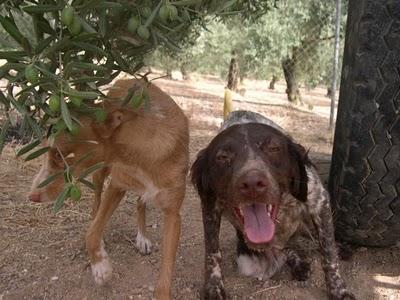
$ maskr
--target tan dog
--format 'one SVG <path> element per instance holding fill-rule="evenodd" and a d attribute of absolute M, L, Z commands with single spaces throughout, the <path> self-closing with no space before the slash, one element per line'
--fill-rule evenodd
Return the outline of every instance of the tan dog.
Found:
<path fill-rule="evenodd" d="M 72 165 L 86 154 L 90 153 L 87 159 L 79 163 L 72 172 L 77 175 L 88 166 L 104 161 L 107 167 L 98 171 L 93 176 L 97 188 L 93 210 L 94 218 L 87 232 L 86 244 L 90 259 L 93 276 L 97 284 L 102 284 L 111 276 L 112 268 L 103 241 L 103 232 L 108 221 L 127 190 L 133 190 L 142 197 L 138 205 L 138 221 L 137 246 L 142 253 L 148 254 L 151 250 L 151 243 L 146 234 L 145 217 L 145 205 L 150 202 L 162 209 L 164 216 L 161 269 L 155 293 L 156 299 L 171 299 L 171 284 L 181 225 L 180 208 L 184 198 L 189 156 L 188 151 L 189 136 L 187 119 L 172 98 L 151 83 L 147 89 L 150 101 L 148 106 L 135 109 L 120 105 L 121 101 L 105 101 L 104 106 L 108 114 L 105 123 L 98 123 L 86 117 L 79 118 L 83 125 L 78 136 L 64 135 L 57 137 L 46 158 L 41 170 L 35 178 L 29 198 L 33 201 L 40 202 L 53 200 L 63 187 L 63 178 L 58 179 L 42 189 L 37 189 L 38 184 L 50 175 L 62 171 L 66 163 Z M 124 99 L 130 89 L 137 89 L 144 85 L 144 81 L 130 80 L 119 80 L 107 94 L 110 99 Z M 102 187 L 105 179 L 109 174 L 112 178 L 101 200 Z"/>

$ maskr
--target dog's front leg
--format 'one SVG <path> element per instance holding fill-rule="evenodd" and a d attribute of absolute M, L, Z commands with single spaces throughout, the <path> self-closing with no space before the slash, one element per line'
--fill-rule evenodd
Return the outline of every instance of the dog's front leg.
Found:
<path fill-rule="evenodd" d="M 349 292 L 339 272 L 339 267 L 337 249 L 334 236 L 334 230 L 332 218 L 332 214 L 330 204 L 329 194 L 323 186 L 314 168 L 307 170 L 309 179 L 308 188 L 308 192 L 307 207 L 317 231 L 319 240 L 320 248 L 323 256 L 322 263 L 328 290 L 331 299 L 338 300 L 351 300 L 355 299 L 354 295 Z"/>
<path fill-rule="evenodd" d="M 162 209 L 164 214 L 163 219 L 164 222 L 163 227 L 161 262 L 160 274 L 158 280 L 154 296 L 158 300 L 167 300 L 172 299 L 171 293 L 172 277 L 174 269 L 181 228 L 181 221 L 180 210 L 185 194 L 185 186 L 180 186 L 182 187 L 166 189 L 158 193 L 155 200 Z"/>
<path fill-rule="evenodd" d="M 204 231 L 205 247 L 205 280 L 202 292 L 202 298 L 208 300 L 226 299 L 227 297 L 224 287 L 221 266 L 222 258 L 219 245 L 219 237 L 221 217 L 221 210 L 214 199 L 202 199 L 202 211 Z"/>
<path fill-rule="evenodd" d="M 107 253 L 104 248 L 103 233 L 106 225 L 111 216 L 125 194 L 125 191 L 118 188 L 113 185 L 112 181 L 108 186 L 95 217 L 88 230 L 86 236 L 86 247 L 90 258 L 92 273 L 96 283 L 102 284 L 111 276 L 112 268 Z"/>
<path fill-rule="evenodd" d="M 137 222 L 138 228 L 136 238 L 136 246 L 140 253 L 144 255 L 149 255 L 152 251 L 152 243 L 148 236 L 146 226 L 146 203 L 142 201 L 141 197 L 140 199 L 137 199 Z"/>

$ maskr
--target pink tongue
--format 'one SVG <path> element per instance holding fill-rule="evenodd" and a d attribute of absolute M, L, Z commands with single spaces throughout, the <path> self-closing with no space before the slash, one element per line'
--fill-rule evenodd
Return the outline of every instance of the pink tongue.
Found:
<path fill-rule="evenodd" d="M 242 208 L 243 215 L 244 219 L 244 229 L 248 239 L 254 243 L 263 243 L 270 242 L 274 236 L 275 229 L 275 225 L 274 223 L 267 213 L 267 208 L 266 204 L 255 203 L 257 204 L 248 205 Z"/>

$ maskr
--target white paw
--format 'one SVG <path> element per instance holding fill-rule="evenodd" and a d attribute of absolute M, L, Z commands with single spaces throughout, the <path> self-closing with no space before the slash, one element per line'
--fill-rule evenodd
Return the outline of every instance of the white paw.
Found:
<path fill-rule="evenodd" d="M 252 255 L 251 256 L 242 254 L 237 257 L 237 261 L 239 273 L 245 276 L 254 277 L 262 277 L 266 269 L 266 264 L 265 259 Z"/>
<path fill-rule="evenodd" d="M 112 267 L 110 262 L 108 258 L 103 256 L 102 260 L 97 263 L 91 265 L 92 272 L 95 282 L 100 285 L 104 284 L 111 276 L 112 272 Z"/>
<path fill-rule="evenodd" d="M 136 246 L 140 253 L 144 255 L 148 255 L 149 254 L 152 252 L 152 243 L 149 239 L 144 236 L 139 232 L 138 231 L 136 238 Z"/>

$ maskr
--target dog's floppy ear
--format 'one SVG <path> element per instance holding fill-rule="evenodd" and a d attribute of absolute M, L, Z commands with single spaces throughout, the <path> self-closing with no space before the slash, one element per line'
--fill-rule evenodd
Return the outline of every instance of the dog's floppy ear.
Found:
<path fill-rule="evenodd" d="M 124 112 L 121 110 L 115 110 L 108 113 L 106 118 L 104 122 L 98 126 L 98 131 L 102 138 L 110 138 L 114 132 L 124 121 Z"/>
<path fill-rule="evenodd" d="M 290 176 L 290 193 L 297 199 L 303 202 L 307 201 L 308 187 L 308 178 L 306 170 L 306 166 L 310 166 L 311 163 L 308 157 L 308 152 L 304 148 L 304 147 L 299 144 L 297 144 L 290 140 L 289 145 L 289 153 L 291 157 L 292 161 L 292 173 Z"/>
<path fill-rule="evenodd" d="M 202 149 L 198 154 L 196 159 L 191 168 L 191 180 L 192 184 L 197 188 L 198 193 L 202 199 L 212 195 L 213 194 L 210 183 L 208 175 L 207 176 L 208 171 L 207 160 L 208 160 L 207 149 Z"/>

